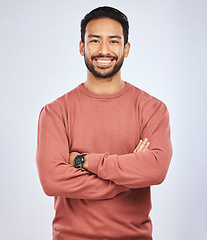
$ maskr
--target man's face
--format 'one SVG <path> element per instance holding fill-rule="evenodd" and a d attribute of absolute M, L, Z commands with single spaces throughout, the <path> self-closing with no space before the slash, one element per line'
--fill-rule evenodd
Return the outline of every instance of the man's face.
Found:
<path fill-rule="evenodd" d="M 124 47 L 124 38 L 122 25 L 118 21 L 111 19 L 107 18 L 98 19 L 92 20 L 87 24 L 85 33 L 84 44 L 80 41 L 80 52 L 84 57 L 86 65 L 88 69 L 95 77 L 102 78 L 109 78 L 115 75 L 120 69 L 123 63 L 125 57 L 127 57 L 129 52 L 129 42 Z"/>

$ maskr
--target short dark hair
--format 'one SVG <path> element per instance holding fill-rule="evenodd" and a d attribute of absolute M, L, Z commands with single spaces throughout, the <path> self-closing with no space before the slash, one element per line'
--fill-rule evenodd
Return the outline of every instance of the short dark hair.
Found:
<path fill-rule="evenodd" d="M 117 21 L 122 25 L 124 38 L 124 45 L 128 42 L 129 26 L 128 18 L 126 17 L 127 16 L 117 9 L 107 6 L 102 6 L 104 7 L 99 7 L 95 9 L 92 10 L 92 11 L 85 15 L 81 22 L 81 40 L 84 44 L 85 30 L 87 25 L 90 21 L 94 19 L 107 18 L 113 19 Z"/>

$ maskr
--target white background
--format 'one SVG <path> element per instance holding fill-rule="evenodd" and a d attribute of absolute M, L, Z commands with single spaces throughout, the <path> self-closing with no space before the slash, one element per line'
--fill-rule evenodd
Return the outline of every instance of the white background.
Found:
<path fill-rule="evenodd" d="M 64 0 L 0 0 L 0 109 L 1 113 L 0 136 L 0 219 L 1 240 L 44 240 L 51 239 L 51 224 L 54 214 L 52 197 L 47 197 L 43 192 L 38 177 L 35 159 L 37 123 L 39 112 L 42 107 L 75 87 L 86 80 L 86 70 L 83 59 L 79 54 L 78 47 L 80 36 L 79 27 L 80 21 L 86 13 L 96 7 L 106 5 L 114 6 L 122 11 L 128 16 L 130 23 L 130 33 L 131 51 L 123 66 L 123 79 L 155 96 L 165 102 L 168 107 L 171 118 L 172 139 L 174 152 L 168 175 L 164 183 L 159 186 L 152 187 L 152 196 L 153 208 L 151 215 L 154 226 L 154 240 L 202 240 L 207 239 L 207 195 L 206 178 L 207 164 L 206 158 L 207 112 L 206 84 L 207 70 L 207 1 L 197 0 L 116 0 L 106 1 L 78 0 L 74 1 Z"/>

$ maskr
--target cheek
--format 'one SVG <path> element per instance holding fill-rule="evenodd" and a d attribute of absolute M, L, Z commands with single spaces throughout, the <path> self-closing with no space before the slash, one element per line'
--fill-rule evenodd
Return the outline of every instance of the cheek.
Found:
<path fill-rule="evenodd" d="M 117 58 L 122 58 L 124 55 L 124 48 L 122 47 L 118 47 L 113 49 L 113 53 L 117 55 L 119 57 Z"/>
<path fill-rule="evenodd" d="M 86 50 L 85 48 L 84 55 L 86 58 L 90 58 L 90 52 L 87 48 Z"/>
<path fill-rule="evenodd" d="M 119 59 L 122 59 L 124 56 L 124 50 L 122 49 L 120 50 L 118 55 Z"/>
<path fill-rule="evenodd" d="M 91 49 L 87 49 L 89 48 L 85 49 L 85 56 L 90 59 L 91 59 L 91 58 L 94 54 L 96 52 Z"/>

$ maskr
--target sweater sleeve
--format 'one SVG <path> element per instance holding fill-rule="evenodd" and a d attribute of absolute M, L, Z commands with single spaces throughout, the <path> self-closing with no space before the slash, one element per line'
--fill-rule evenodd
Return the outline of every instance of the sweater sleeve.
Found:
<path fill-rule="evenodd" d="M 109 155 L 108 153 L 100 154 L 90 154 L 89 157 L 88 169 L 99 177 L 130 188 L 141 188 L 159 184 L 164 180 L 168 170 L 172 154 L 172 149 L 170 137 L 169 114 L 165 104 L 157 100 L 154 102 L 149 102 L 139 109 L 140 120 L 141 136 L 142 140 L 147 137 L 150 143 L 149 150 L 144 152 L 139 152 L 123 155 Z"/>
<path fill-rule="evenodd" d="M 72 166 L 68 164 L 69 154 L 70 151 L 69 146 L 69 140 L 66 133 L 65 123 L 58 111 L 57 107 L 47 105 L 41 110 L 38 125 L 38 131 L 37 148 L 36 159 L 39 176 L 44 192 L 50 196 L 60 196 L 69 198 L 86 199 L 90 199 L 94 200 L 101 199 L 107 199 L 115 197 L 119 193 L 130 190 L 126 187 L 117 185 L 111 181 L 102 179 L 95 175 L 87 171 L 82 172 L 81 170 L 76 169 Z"/>

